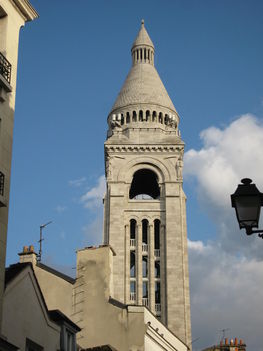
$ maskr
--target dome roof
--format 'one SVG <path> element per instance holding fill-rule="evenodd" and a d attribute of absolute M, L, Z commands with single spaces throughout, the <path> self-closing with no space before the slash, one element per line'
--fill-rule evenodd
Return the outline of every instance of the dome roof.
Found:
<path fill-rule="evenodd" d="M 168 108 L 171 110 L 176 111 L 174 106 L 160 78 L 158 73 L 153 65 L 146 63 L 141 63 L 133 66 L 130 71 L 113 106 L 111 111 L 131 105 L 142 104 L 155 105 L 159 105 L 163 107 Z"/>
<path fill-rule="evenodd" d="M 132 53 L 133 65 L 112 108 L 111 113 L 118 109 L 132 105 L 148 104 L 149 105 L 158 105 L 176 112 L 176 110 L 154 66 L 154 46 L 144 26 L 144 21 L 142 21 L 141 27 L 132 47 Z"/>

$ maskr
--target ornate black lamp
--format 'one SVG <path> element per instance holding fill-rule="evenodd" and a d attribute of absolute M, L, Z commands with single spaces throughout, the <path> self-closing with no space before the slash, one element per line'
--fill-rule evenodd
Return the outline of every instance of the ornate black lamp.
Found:
<path fill-rule="evenodd" d="M 240 229 L 245 228 L 247 236 L 255 233 L 259 233 L 259 237 L 263 238 L 263 230 L 253 230 L 253 228 L 258 228 L 258 224 L 260 215 L 261 206 L 263 206 L 263 194 L 257 188 L 255 184 L 251 184 L 252 180 L 248 178 L 241 179 L 241 184 L 239 184 L 234 194 L 231 195 L 232 208 L 233 206 L 236 210 L 236 214 Z"/>

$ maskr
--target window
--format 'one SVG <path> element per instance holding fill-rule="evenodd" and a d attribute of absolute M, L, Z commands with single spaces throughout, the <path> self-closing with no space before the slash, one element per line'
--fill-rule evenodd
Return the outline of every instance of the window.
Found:
<path fill-rule="evenodd" d="M 130 219 L 130 239 L 135 239 L 136 237 L 136 222 L 133 218 L 131 221 Z"/>
<path fill-rule="evenodd" d="M 31 340 L 27 338 L 26 339 L 26 346 L 25 350 L 28 351 L 43 351 L 44 349 L 44 348 Z"/>
<path fill-rule="evenodd" d="M 130 254 L 130 277 L 135 277 L 136 275 L 135 259 L 136 255 L 135 257 L 135 251 L 131 251 Z"/>
<path fill-rule="evenodd" d="M 155 278 L 160 278 L 160 262 L 159 261 L 155 261 Z"/>
<path fill-rule="evenodd" d="M 148 276 L 148 258 L 147 256 L 143 256 L 142 261 L 142 266 L 143 278 L 147 278 Z"/>
<path fill-rule="evenodd" d="M 155 302 L 156 304 L 160 304 L 161 303 L 161 299 L 160 286 L 160 282 L 156 282 L 155 285 Z"/>
<path fill-rule="evenodd" d="M 143 298 L 148 298 L 148 282 L 145 282 L 144 280 L 143 285 Z"/>
<path fill-rule="evenodd" d="M 147 220 L 143 220 L 142 223 L 142 243 L 147 245 L 148 243 L 148 222 Z"/>
<path fill-rule="evenodd" d="M 76 351 L 76 338 L 75 334 L 71 329 L 69 326 L 63 325 L 62 330 L 62 337 L 61 342 L 62 340 L 61 346 L 61 350 L 66 351 Z"/>
<path fill-rule="evenodd" d="M 159 220 L 155 220 L 154 223 L 154 249 L 155 249 L 159 250 L 160 248 L 160 222 Z"/>

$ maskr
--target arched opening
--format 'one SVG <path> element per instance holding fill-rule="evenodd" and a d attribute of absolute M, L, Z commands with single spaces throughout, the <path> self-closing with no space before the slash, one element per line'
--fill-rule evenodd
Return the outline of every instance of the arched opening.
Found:
<path fill-rule="evenodd" d="M 169 117 L 166 113 L 165 116 L 164 121 L 165 125 L 168 125 Z"/>
<path fill-rule="evenodd" d="M 132 219 L 130 221 L 130 246 L 135 247 L 136 243 L 135 241 L 136 239 L 136 220 Z"/>
<path fill-rule="evenodd" d="M 152 120 L 153 122 L 157 122 L 157 115 L 156 111 L 153 111 Z"/>
<path fill-rule="evenodd" d="M 160 111 L 159 116 L 159 123 L 163 124 L 163 115 Z"/>
<path fill-rule="evenodd" d="M 148 109 L 146 112 L 146 121 L 149 121 L 150 119 L 150 112 Z"/>
<path fill-rule="evenodd" d="M 143 120 L 143 112 L 141 109 L 139 112 L 139 121 L 142 122 Z"/>
<path fill-rule="evenodd" d="M 125 115 L 121 114 L 121 125 L 125 124 L 124 123 L 124 116 Z"/>
<path fill-rule="evenodd" d="M 148 220 L 144 219 L 142 222 L 142 244 L 147 246 L 148 244 Z"/>
<path fill-rule="evenodd" d="M 159 199 L 160 195 L 160 190 L 157 179 L 157 175 L 152 171 L 148 169 L 142 169 L 135 172 L 133 178 L 130 189 L 129 194 L 129 198 L 132 199 L 139 199 L 143 200 L 154 199 Z"/>
<path fill-rule="evenodd" d="M 129 112 L 127 112 L 126 117 L 126 122 L 127 124 L 130 123 L 130 116 Z"/>
<path fill-rule="evenodd" d="M 137 116 L 136 111 L 133 111 L 132 118 L 132 122 L 136 122 L 137 120 Z"/>

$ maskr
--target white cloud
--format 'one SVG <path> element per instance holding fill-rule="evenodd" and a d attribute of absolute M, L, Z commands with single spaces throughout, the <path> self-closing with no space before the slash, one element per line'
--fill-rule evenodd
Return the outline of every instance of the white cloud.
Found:
<path fill-rule="evenodd" d="M 193 345 L 193 350 L 199 350 L 203 347 L 218 343 L 221 335 L 219 330 L 230 328 L 227 337 L 241 337 L 248 345 L 248 350 L 258 351 L 262 350 L 262 320 L 263 310 L 262 305 L 263 291 L 261 287 L 263 274 L 263 240 L 254 235 L 250 237 L 246 236 L 245 232 L 239 230 L 234 211 L 231 207 L 230 194 L 234 192 L 241 179 L 247 177 L 251 178 L 256 184 L 259 190 L 263 191 L 263 158 L 262 154 L 263 138 L 263 121 L 249 113 L 238 118 L 223 128 L 212 127 L 202 131 L 200 135 L 203 145 L 200 150 L 192 149 L 185 153 L 184 164 L 184 178 L 186 183 L 193 177 L 195 181 L 192 190 L 196 192 L 200 206 L 214 224 L 217 235 L 215 240 L 206 244 L 201 240 L 188 242 L 191 296 L 191 311 L 192 317 L 193 339 L 200 337 Z M 191 221 L 190 215 L 187 221 Z M 188 182 L 191 187 L 192 182 Z"/>
<path fill-rule="evenodd" d="M 224 328 L 230 328 L 226 336 L 232 338 L 236 337 L 241 338 L 248 344 L 248 350 L 258 351 L 262 351 L 262 316 L 263 310 L 262 306 L 263 292 L 261 287 L 263 274 L 263 262 L 252 259 L 240 258 L 222 251 L 219 244 L 215 242 L 209 246 L 209 250 L 197 250 L 192 247 L 200 247 L 200 242 L 195 245 L 193 241 L 189 248 L 190 281 L 191 297 L 191 311 L 192 319 L 193 339 L 200 338 L 197 342 L 193 344 L 193 351 L 218 343 L 222 333 L 218 332 Z"/>
<path fill-rule="evenodd" d="M 194 177 L 197 183 L 196 190 L 200 204 L 217 226 L 218 232 L 225 250 L 241 250 L 242 254 L 256 256 L 263 260 L 263 251 L 258 246 L 256 238 L 251 238 L 249 246 L 245 234 L 239 231 L 234 211 L 231 207 L 230 198 L 230 194 L 234 192 L 241 179 L 247 177 L 251 178 L 257 185 L 259 189 L 263 189 L 263 158 L 262 154 L 263 138 L 263 122 L 252 115 L 248 114 L 242 116 L 234 121 L 228 126 L 222 129 L 211 127 L 201 132 L 200 136 L 204 146 L 199 150 L 190 150 L 185 154 L 184 163 L 184 173 L 186 183 L 189 177 Z"/>
<path fill-rule="evenodd" d="M 102 202 L 106 189 L 105 177 L 104 176 L 100 176 L 97 182 L 97 185 L 84 194 L 81 198 L 81 202 L 83 203 L 86 208 L 92 209 L 103 206 L 102 205 Z"/>
<path fill-rule="evenodd" d="M 69 180 L 68 182 L 70 186 L 77 187 L 79 187 L 86 181 L 86 177 L 81 177 L 81 178 L 73 180 Z"/>

